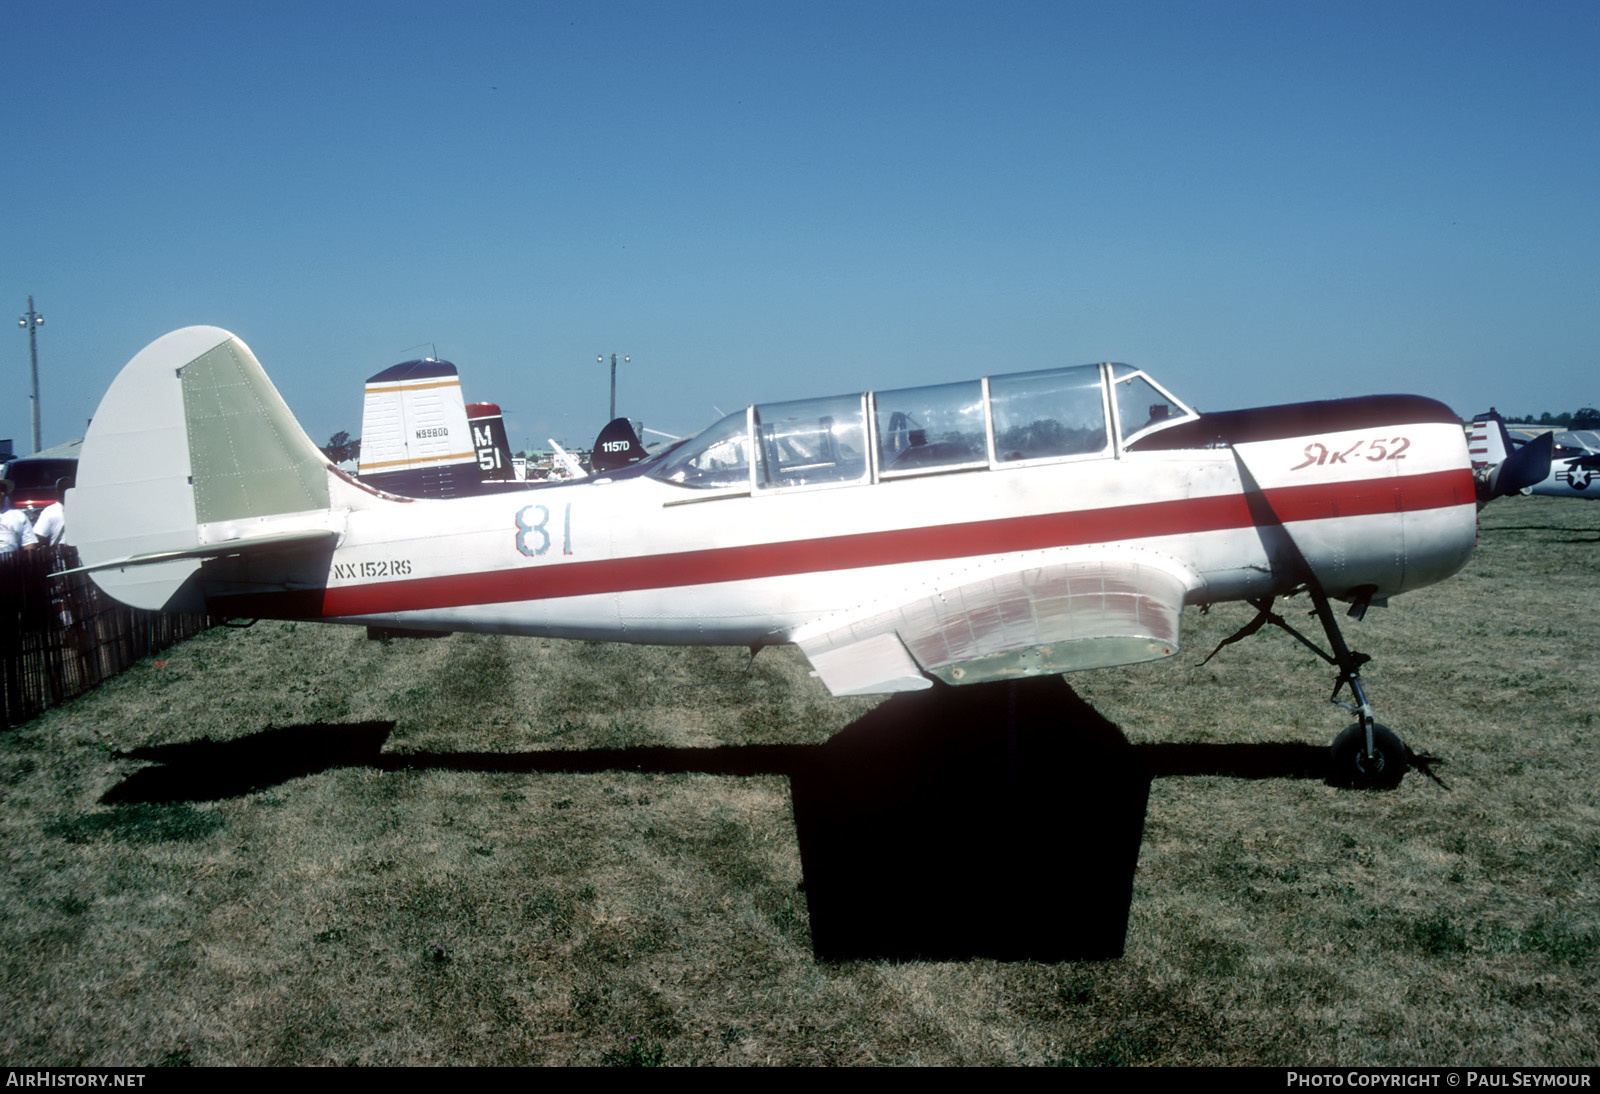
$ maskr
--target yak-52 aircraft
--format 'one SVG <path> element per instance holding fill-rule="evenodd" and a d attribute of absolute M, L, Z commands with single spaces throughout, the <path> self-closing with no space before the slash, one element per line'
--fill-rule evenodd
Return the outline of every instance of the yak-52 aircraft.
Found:
<path fill-rule="evenodd" d="M 1199 415 L 1135 367 L 1097 364 L 749 407 L 646 459 L 580 480 L 446 500 L 398 498 L 339 472 L 306 436 L 244 342 L 220 328 L 191 326 L 157 340 L 128 362 L 103 399 L 85 441 L 71 510 L 84 567 L 107 593 L 137 608 L 413 628 L 677 644 L 798 645 L 828 688 L 838 696 L 959 685 L 1150 661 L 1176 653 L 1183 605 L 1244 599 L 1261 613 L 1246 631 L 1274 622 L 1317 649 L 1270 610 L 1275 598 L 1306 591 L 1333 650 L 1325 653 L 1359 720 L 1337 739 L 1334 762 L 1358 785 L 1394 785 L 1410 761 L 1408 749 L 1375 719 L 1330 603 L 1347 600 L 1358 617 L 1370 603 L 1444 579 L 1463 565 L 1474 547 L 1477 499 L 1509 486 L 1474 477 L 1460 420 L 1443 404 L 1417 396 L 1378 396 Z"/>

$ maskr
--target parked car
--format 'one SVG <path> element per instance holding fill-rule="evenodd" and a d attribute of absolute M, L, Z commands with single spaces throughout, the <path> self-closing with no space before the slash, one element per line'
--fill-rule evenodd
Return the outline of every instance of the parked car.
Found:
<path fill-rule="evenodd" d="M 4 477 L 12 481 L 14 486 L 10 501 L 12 507 L 26 512 L 30 520 L 34 520 L 43 509 L 59 499 L 57 483 L 60 479 L 75 477 L 82 438 L 53 447 L 29 456 L 14 458 L 5 465 Z"/>

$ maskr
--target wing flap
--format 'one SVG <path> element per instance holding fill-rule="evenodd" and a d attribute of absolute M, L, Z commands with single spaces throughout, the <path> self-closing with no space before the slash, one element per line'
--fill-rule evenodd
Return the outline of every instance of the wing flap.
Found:
<path fill-rule="evenodd" d="M 834 694 L 872 694 L 927 686 L 927 675 L 956 684 L 1069 672 L 1159 659 L 1175 653 L 1179 646 L 1179 619 L 1187 591 L 1196 583 L 1182 568 L 1147 557 L 1100 557 L 1056 562 L 940 584 L 919 591 L 897 604 L 837 621 L 824 621 L 794 638 Z"/>
<path fill-rule="evenodd" d="M 817 674 L 836 696 L 855 695 L 925 689 L 933 686 L 908 653 L 902 641 L 894 632 L 889 631 L 808 655 Z"/>

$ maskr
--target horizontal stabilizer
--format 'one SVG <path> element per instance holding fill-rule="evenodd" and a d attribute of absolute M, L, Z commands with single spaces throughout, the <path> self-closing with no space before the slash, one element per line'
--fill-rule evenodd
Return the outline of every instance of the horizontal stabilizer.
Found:
<path fill-rule="evenodd" d="M 266 553 L 327 545 L 331 546 L 339 535 L 331 529 L 276 534 L 230 540 L 184 549 L 151 552 L 102 561 L 57 573 L 52 577 L 63 577 L 70 574 L 102 571 L 185 560 L 202 561 L 230 556 Z"/>

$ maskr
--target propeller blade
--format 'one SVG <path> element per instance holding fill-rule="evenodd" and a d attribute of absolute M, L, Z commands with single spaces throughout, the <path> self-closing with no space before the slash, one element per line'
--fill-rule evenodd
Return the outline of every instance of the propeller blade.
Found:
<path fill-rule="evenodd" d="M 1515 451 L 1485 476 L 1480 491 L 1480 503 L 1511 494 L 1542 481 L 1549 475 L 1554 449 L 1553 434 L 1546 432 Z"/>

